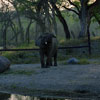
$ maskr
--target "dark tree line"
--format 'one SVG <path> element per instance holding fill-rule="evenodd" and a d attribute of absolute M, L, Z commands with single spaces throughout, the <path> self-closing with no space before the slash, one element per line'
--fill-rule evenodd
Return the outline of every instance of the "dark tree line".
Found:
<path fill-rule="evenodd" d="M 62 14 L 62 10 L 61 12 L 60 8 L 61 7 L 68 10 L 65 11 L 71 11 L 78 15 L 78 17 L 80 21 L 81 30 L 79 34 L 79 37 L 83 37 L 89 34 L 89 29 L 91 21 L 91 18 L 94 17 L 100 25 L 100 16 L 99 18 L 100 10 L 99 12 L 100 6 L 100 0 L 95 0 L 93 3 L 89 4 L 90 1 L 94 1 L 92 0 L 77 0 L 73 2 L 72 0 L 5 0 L 9 3 L 6 3 L 2 0 L 1 0 L 0 15 L 0 30 L 2 34 L 3 38 L 3 44 L 6 49 L 6 41 L 7 43 L 10 41 L 15 40 L 16 44 L 18 43 L 18 37 L 20 37 L 20 43 L 22 43 L 26 41 L 28 44 L 30 41 L 30 28 L 33 22 L 35 21 L 36 23 L 36 33 L 38 33 L 40 34 L 44 32 L 53 32 L 56 36 L 57 34 L 57 25 L 56 18 L 57 16 L 62 25 L 65 33 L 66 39 L 70 39 L 70 32 L 66 20 Z M 6 37 L 7 35 L 7 30 L 10 28 L 14 34 L 13 37 L 12 36 L 8 42 L 7 41 Z M 24 29 L 23 24 L 21 18 L 23 16 L 29 20 L 29 22 L 27 25 L 26 29 Z M 71 5 L 73 5 L 74 9 L 73 9 L 68 6 Z M 13 10 L 10 9 L 9 4 L 12 6 Z M 65 6 L 64 4 L 63 6 L 62 3 L 62 2 L 65 2 Z M 16 26 L 15 20 L 17 20 L 17 24 Z M 67 6 L 66 4 L 70 4 L 68 5 Z"/>

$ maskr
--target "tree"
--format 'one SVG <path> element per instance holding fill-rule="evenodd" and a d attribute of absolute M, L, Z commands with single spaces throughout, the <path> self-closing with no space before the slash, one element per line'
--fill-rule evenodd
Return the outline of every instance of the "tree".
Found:
<path fill-rule="evenodd" d="M 23 0 L 25 1 L 21 2 L 21 6 L 22 4 L 21 9 L 25 8 L 24 9 L 24 13 L 27 18 L 31 19 L 36 21 L 36 26 L 37 32 L 35 32 L 40 34 L 46 32 L 53 32 L 56 36 L 57 34 L 56 24 L 55 15 L 55 11 L 54 13 L 53 8 L 51 8 L 50 2 L 47 1 L 49 0 L 41 0 L 33 1 Z"/>
<path fill-rule="evenodd" d="M 21 11 L 19 9 L 19 2 L 16 1 L 18 0 L 5 0 L 9 2 L 13 5 L 13 6 L 16 12 L 17 17 L 16 15 L 16 17 L 18 21 L 19 26 L 18 24 L 19 29 L 18 27 L 19 30 L 21 43 L 25 42 L 24 41 L 24 31 L 21 20 L 21 16 L 19 15 L 21 15 Z"/>
<path fill-rule="evenodd" d="M 57 27 L 55 17 L 55 11 L 58 18 L 62 24 L 64 28 L 66 38 L 70 38 L 70 34 L 67 23 L 66 22 L 64 18 L 61 13 L 61 12 L 57 6 L 56 5 L 56 0 L 41 0 L 31 1 L 27 0 L 19 1 L 21 0 L 16 0 L 19 4 L 19 8 L 23 9 L 22 10 L 24 9 L 25 14 L 27 18 L 32 19 L 36 21 L 38 25 L 37 27 L 38 29 L 36 30 L 40 31 L 39 30 L 43 33 L 49 31 L 47 32 L 52 32 L 53 30 L 56 35 L 57 31 Z"/>
<path fill-rule="evenodd" d="M 80 37 L 84 36 L 85 35 L 89 32 L 89 27 L 91 22 L 91 18 L 95 15 L 94 14 L 99 12 L 98 9 L 100 9 L 100 0 L 96 0 L 94 3 L 89 5 L 89 3 L 88 5 L 89 0 L 83 0 L 79 1 L 81 2 L 81 4 L 80 17 L 79 15 L 80 19 L 81 27 Z"/>
<path fill-rule="evenodd" d="M 7 37 L 6 39 L 7 35 L 7 31 L 9 26 L 10 26 L 10 22 L 12 17 L 11 18 L 12 14 L 12 13 L 9 12 L 9 4 L 4 4 L 6 3 L 2 0 L 1 0 L 1 4 L 0 13 L 0 17 L 1 29 L 3 41 L 3 48 L 6 49 Z"/>
<path fill-rule="evenodd" d="M 88 32 L 89 34 L 89 27 L 91 22 L 91 18 L 95 15 L 93 14 L 99 13 L 100 5 L 100 0 L 97 0 L 91 4 L 88 4 L 90 0 L 81 0 L 79 1 L 80 5 L 79 7 L 76 3 L 77 2 L 73 2 L 70 0 L 68 0 L 70 4 L 74 6 L 76 9 L 77 10 L 70 9 L 65 6 L 63 7 L 70 11 L 72 11 L 78 15 L 80 20 L 81 30 L 80 34 L 79 32 L 79 37 L 83 37 L 87 35 Z"/>
<path fill-rule="evenodd" d="M 70 39 L 70 34 L 67 23 L 63 16 L 62 16 L 61 12 L 57 6 L 56 7 L 56 2 L 55 2 L 51 0 L 50 1 L 50 2 L 52 6 L 56 12 L 56 15 L 62 24 L 63 26 L 66 38 L 66 39 Z"/>
<path fill-rule="evenodd" d="M 26 41 L 29 45 L 30 41 L 30 30 L 29 32 L 31 24 L 33 23 L 32 20 L 33 19 L 30 19 L 29 23 L 26 29 Z"/>

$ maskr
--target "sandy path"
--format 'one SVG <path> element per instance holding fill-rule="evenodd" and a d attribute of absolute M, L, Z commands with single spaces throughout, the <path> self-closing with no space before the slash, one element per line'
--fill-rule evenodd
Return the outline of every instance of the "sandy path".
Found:
<path fill-rule="evenodd" d="M 82 96 L 86 97 L 91 96 L 93 97 L 94 96 L 98 97 L 100 93 L 100 65 L 98 64 L 79 65 L 60 65 L 57 67 L 53 67 L 45 69 L 41 69 L 39 64 L 19 64 L 17 65 L 12 65 L 10 70 L 4 74 L 0 74 L 0 91 L 3 91 L 17 93 L 26 95 L 43 96 L 57 96 L 61 97 L 74 96 Z"/>

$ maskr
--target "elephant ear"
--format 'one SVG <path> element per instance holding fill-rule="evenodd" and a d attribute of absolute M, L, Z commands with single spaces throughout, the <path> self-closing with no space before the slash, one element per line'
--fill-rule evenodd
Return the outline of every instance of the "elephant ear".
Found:
<path fill-rule="evenodd" d="M 54 34 L 50 34 L 51 38 L 56 38 L 56 36 Z"/>
<path fill-rule="evenodd" d="M 35 41 L 35 45 L 40 47 L 41 43 L 42 36 L 39 36 Z"/>
<path fill-rule="evenodd" d="M 49 34 L 49 39 L 55 38 L 57 37 L 52 34 Z"/>

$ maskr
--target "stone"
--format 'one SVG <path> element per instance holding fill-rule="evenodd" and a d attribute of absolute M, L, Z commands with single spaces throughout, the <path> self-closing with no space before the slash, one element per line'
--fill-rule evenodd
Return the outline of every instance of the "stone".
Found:
<path fill-rule="evenodd" d="M 66 62 L 69 64 L 78 64 L 79 62 L 79 60 L 75 58 L 71 58 Z"/>
<path fill-rule="evenodd" d="M 11 63 L 6 57 L 0 56 L 0 73 L 1 73 L 9 69 L 11 64 Z"/>

